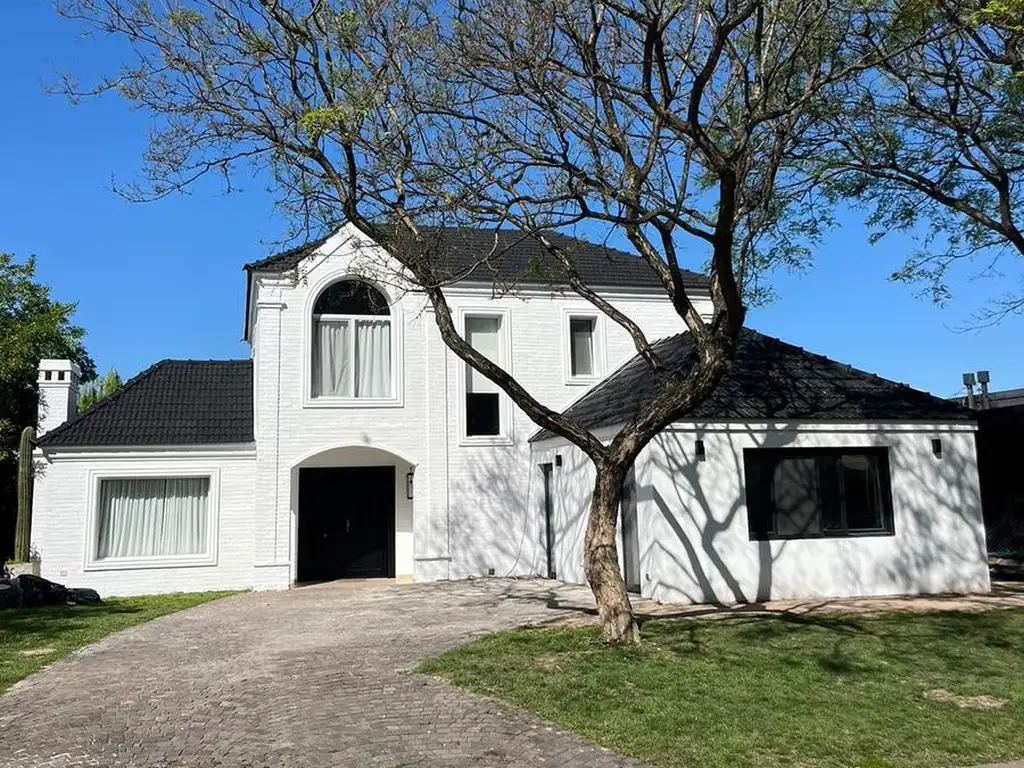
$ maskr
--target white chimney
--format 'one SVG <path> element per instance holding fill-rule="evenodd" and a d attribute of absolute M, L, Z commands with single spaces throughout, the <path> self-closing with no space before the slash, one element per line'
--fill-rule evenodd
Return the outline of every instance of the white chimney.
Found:
<path fill-rule="evenodd" d="M 70 360 L 42 359 L 39 364 L 38 390 L 39 394 L 39 408 L 37 437 L 44 435 L 77 415 L 77 400 L 79 380 L 81 375 L 80 367 Z"/>

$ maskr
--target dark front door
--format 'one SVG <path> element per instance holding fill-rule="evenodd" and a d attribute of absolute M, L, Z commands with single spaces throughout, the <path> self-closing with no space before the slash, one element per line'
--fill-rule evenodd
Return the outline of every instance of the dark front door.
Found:
<path fill-rule="evenodd" d="M 304 581 L 393 576 L 394 564 L 395 468 L 391 466 L 379 467 L 340 467 L 299 469 L 299 493 L 297 581 Z"/>

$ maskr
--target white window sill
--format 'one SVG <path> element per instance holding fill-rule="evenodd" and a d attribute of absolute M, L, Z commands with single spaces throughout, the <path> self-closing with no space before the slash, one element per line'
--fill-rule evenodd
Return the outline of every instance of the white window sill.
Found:
<path fill-rule="evenodd" d="M 86 562 L 83 571 L 108 571 L 164 568 L 209 567 L 217 565 L 216 555 L 197 555 L 195 556 L 176 556 L 141 558 L 109 558 Z"/>
<path fill-rule="evenodd" d="M 497 435 L 495 436 L 464 436 L 460 438 L 459 445 L 462 447 L 483 447 L 506 446 L 511 446 L 515 443 L 510 436 Z"/>
<path fill-rule="evenodd" d="M 303 408 L 310 408 L 346 409 L 373 408 L 398 408 L 403 407 L 404 403 L 400 398 L 380 399 L 358 398 L 322 397 L 308 398 L 304 401 Z"/>
<path fill-rule="evenodd" d="M 602 381 L 602 377 L 597 375 L 591 376 L 581 376 L 567 377 L 565 383 L 568 386 L 592 386 Z"/>

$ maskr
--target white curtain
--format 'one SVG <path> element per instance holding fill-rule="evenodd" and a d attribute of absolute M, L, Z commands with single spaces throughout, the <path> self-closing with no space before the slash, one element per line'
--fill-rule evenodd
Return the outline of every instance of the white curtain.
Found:
<path fill-rule="evenodd" d="M 501 317 L 474 317 L 465 317 L 465 325 L 466 341 L 476 350 L 494 362 L 499 362 L 499 340 Z M 467 394 L 498 393 L 498 386 L 466 363 L 467 377 Z"/>
<path fill-rule="evenodd" d="M 570 318 L 571 374 L 575 376 L 589 376 L 594 374 L 593 349 L 594 320 L 586 318 Z"/>
<path fill-rule="evenodd" d="M 350 326 L 347 321 L 316 320 L 314 326 L 314 336 L 312 362 L 313 396 L 344 396 L 349 397 L 353 395 L 351 370 L 351 347 Z"/>
<path fill-rule="evenodd" d="M 209 477 L 183 478 L 110 479 L 101 481 L 99 509 L 97 559 L 202 554 L 207 551 Z"/>
<path fill-rule="evenodd" d="M 355 347 L 357 380 L 356 385 L 356 396 L 366 398 L 391 398 L 391 325 L 389 320 L 357 320 L 356 325 L 356 343 Z"/>

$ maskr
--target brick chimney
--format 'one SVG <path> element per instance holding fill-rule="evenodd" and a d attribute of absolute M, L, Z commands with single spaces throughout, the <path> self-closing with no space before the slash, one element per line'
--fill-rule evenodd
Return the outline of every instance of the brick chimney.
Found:
<path fill-rule="evenodd" d="M 37 437 L 49 432 L 77 415 L 77 400 L 79 381 L 81 373 L 79 366 L 70 360 L 50 359 L 42 359 L 39 364 L 38 388 L 39 394 L 39 409 Z"/>

